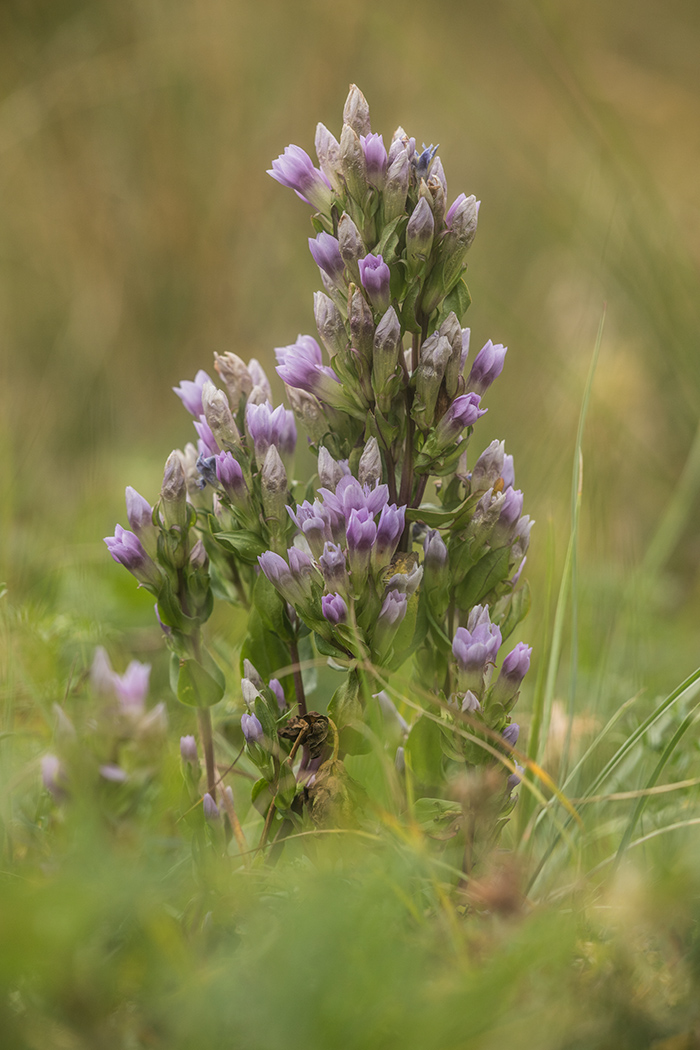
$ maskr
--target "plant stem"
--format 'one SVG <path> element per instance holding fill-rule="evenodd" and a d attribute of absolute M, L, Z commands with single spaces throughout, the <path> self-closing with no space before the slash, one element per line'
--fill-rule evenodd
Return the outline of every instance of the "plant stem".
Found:
<path fill-rule="evenodd" d="M 197 708 L 198 726 L 205 757 L 208 791 L 212 798 L 216 802 L 216 790 L 217 780 L 214 756 L 212 722 L 209 708 Z"/>
<path fill-rule="evenodd" d="M 249 847 L 235 809 L 232 795 L 225 790 L 223 792 L 223 802 L 239 851 L 243 857 L 246 864 L 250 862 L 248 855 Z"/>

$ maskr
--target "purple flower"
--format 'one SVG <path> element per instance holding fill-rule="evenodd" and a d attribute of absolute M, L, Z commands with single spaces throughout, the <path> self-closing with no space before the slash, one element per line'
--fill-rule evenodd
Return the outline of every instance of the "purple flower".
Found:
<path fill-rule="evenodd" d="M 400 538 L 404 530 L 406 507 L 386 504 L 382 509 L 377 528 L 376 542 L 373 554 L 373 563 L 375 568 L 382 568 L 390 562 Z"/>
<path fill-rule="evenodd" d="M 294 559 L 295 572 L 281 556 L 274 552 L 268 551 L 259 556 L 258 561 L 262 570 L 267 578 L 280 593 L 286 601 L 297 607 L 306 605 L 311 596 L 311 583 L 310 578 L 314 571 L 313 563 L 309 557 L 295 548 L 290 549 L 296 554 L 289 556 Z"/>
<path fill-rule="evenodd" d="M 477 697 L 469 690 L 467 690 L 462 701 L 460 709 L 463 713 L 473 713 L 481 710 L 481 706 Z"/>
<path fill-rule="evenodd" d="M 195 737 L 192 735 L 187 735 L 180 738 L 180 752 L 183 763 L 189 764 L 197 769 L 199 766 L 199 759 Z"/>
<path fill-rule="evenodd" d="M 152 518 L 153 509 L 146 499 L 139 494 L 133 487 L 127 486 L 125 491 L 126 501 L 127 517 L 132 530 L 143 542 L 146 538 L 150 539 L 155 536 L 155 529 Z"/>
<path fill-rule="evenodd" d="M 269 681 L 269 688 L 276 697 L 280 711 L 283 712 L 286 708 L 286 697 L 282 686 L 278 679 L 274 678 Z"/>
<path fill-rule="evenodd" d="M 502 372 L 507 348 L 501 344 L 494 344 L 489 339 L 477 355 L 472 366 L 467 382 L 468 389 L 482 395 Z"/>
<path fill-rule="evenodd" d="M 371 133 L 367 135 L 361 135 L 360 140 L 365 156 L 368 182 L 378 189 L 382 189 L 385 181 L 388 157 L 381 134 Z"/>
<path fill-rule="evenodd" d="M 322 364 L 321 348 L 313 337 L 300 335 L 295 343 L 283 348 L 276 348 L 275 352 L 278 362 L 277 373 L 288 386 L 303 390 L 316 396 L 321 402 L 325 402 L 334 407 L 341 407 L 345 402 L 340 381 L 333 369 Z"/>
<path fill-rule="evenodd" d="M 522 779 L 522 774 L 524 770 L 524 767 L 515 762 L 516 772 L 508 776 L 506 789 L 509 794 L 519 785 Z"/>
<path fill-rule="evenodd" d="M 198 443 L 198 448 L 199 454 L 205 457 L 215 456 L 219 454 L 221 450 L 203 413 L 198 420 L 194 420 L 194 426 L 199 438 Z"/>
<path fill-rule="evenodd" d="M 388 503 L 389 493 L 387 484 L 379 485 L 372 489 L 368 486 L 362 486 L 358 480 L 351 475 L 346 475 L 339 480 L 334 493 L 325 488 L 319 489 L 319 494 L 323 496 L 324 506 L 330 509 L 331 513 L 336 513 L 340 519 L 347 519 L 352 510 L 367 509 L 372 516 L 376 515 Z"/>
<path fill-rule="evenodd" d="M 445 216 L 445 223 L 448 229 L 451 228 L 453 219 L 458 209 L 462 207 L 467 200 L 465 193 L 460 193 L 448 210 Z"/>
<path fill-rule="evenodd" d="M 448 560 L 448 550 L 438 530 L 429 530 L 424 541 L 424 563 L 425 569 L 431 572 L 440 573 L 447 566 Z"/>
<path fill-rule="evenodd" d="M 516 524 L 521 514 L 523 506 L 523 492 L 509 487 L 502 493 L 502 503 L 498 519 L 495 525 L 490 541 L 491 546 L 495 548 L 506 544 L 512 535 Z"/>
<path fill-rule="evenodd" d="M 315 239 L 309 238 L 308 242 L 311 253 L 318 267 L 327 274 L 330 279 L 336 284 L 343 284 L 344 262 L 340 253 L 338 239 L 325 232 L 320 232 Z"/>
<path fill-rule="evenodd" d="M 114 696 L 126 710 L 142 711 L 148 693 L 151 665 L 132 660 L 123 676 L 113 671 L 107 652 L 102 646 L 97 646 L 95 651 L 91 668 L 91 683 L 97 693 Z"/>
<path fill-rule="evenodd" d="M 530 666 L 532 648 L 524 643 L 520 642 L 515 647 L 504 659 L 499 676 L 494 685 L 492 695 L 496 702 L 506 705 L 515 697 Z"/>
<path fill-rule="evenodd" d="M 209 793 L 205 793 L 202 800 L 204 817 L 209 824 L 216 824 L 220 819 L 220 812 L 213 798 Z"/>
<path fill-rule="evenodd" d="M 114 537 L 105 537 L 104 540 L 114 560 L 123 565 L 136 577 L 140 584 L 157 590 L 161 584 L 161 573 L 156 565 L 146 552 L 139 539 L 135 534 L 123 529 L 120 525 L 116 525 Z"/>
<path fill-rule="evenodd" d="M 488 607 L 475 606 L 470 615 L 467 627 L 459 627 L 455 633 L 452 650 L 458 666 L 460 685 L 473 691 L 477 696 L 481 696 L 488 665 L 494 662 L 501 643 L 501 633 L 497 625 L 491 624 L 488 613 Z"/>
<path fill-rule="evenodd" d="M 376 311 L 383 314 L 388 309 L 390 301 L 390 270 L 381 255 L 368 254 L 358 262 L 362 284 L 369 297 L 372 305 Z"/>
<path fill-rule="evenodd" d="M 321 602 L 323 615 L 328 622 L 334 626 L 346 623 L 348 616 L 348 608 L 346 602 L 340 594 L 336 593 L 322 596 Z"/>
<path fill-rule="evenodd" d="M 502 737 L 507 743 L 513 747 L 517 744 L 520 728 L 517 723 L 511 723 L 506 726 L 502 733 Z"/>
<path fill-rule="evenodd" d="M 473 469 L 471 477 L 471 494 L 484 492 L 493 487 L 498 479 L 504 473 L 504 441 L 494 440 L 482 453 L 477 460 Z"/>
<path fill-rule="evenodd" d="M 262 740 L 264 735 L 262 725 L 256 715 L 245 712 L 241 718 L 241 726 L 245 739 L 248 744 L 258 743 Z"/>
<path fill-rule="evenodd" d="M 364 506 L 360 510 L 355 509 L 351 510 L 346 528 L 349 567 L 354 576 L 365 574 L 369 566 L 371 551 L 377 536 L 377 528 L 372 513 Z"/>
<path fill-rule="evenodd" d="M 475 235 L 480 205 L 473 195 L 467 196 L 462 192 L 449 208 L 445 216 L 445 223 L 449 231 L 453 233 L 454 237 L 461 245 L 464 250 L 471 245 Z"/>
<path fill-rule="evenodd" d="M 456 397 L 440 420 L 435 431 L 435 439 L 439 446 L 444 448 L 454 443 L 466 427 L 473 426 L 477 419 L 484 415 L 487 410 L 480 408 L 480 395 L 473 393 L 468 393 Z"/>
<path fill-rule="evenodd" d="M 178 387 L 171 388 L 181 400 L 186 409 L 195 417 L 199 417 L 203 412 L 202 401 L 202 390 L 205 382 L 212 382 L 209 376 L 204 370 L 199 370 L 196 375 L 194 381 L 186 380 L 181 381 Z"/>
<path fill-rule="evenodd" d="M 301 199 L 318 210 L 326 212 L 330 210 L 332 199 L 330 182 L 322 172 L 315 168 L 310 158 L 303 149 L 295 145 L 289 145 L 279 157 L 272 162 L 272 168 L 266 172 L 283 185 L 293 189 Z"/>
<path fill-rule="evenodd" d="M 248 494 L 248 489 L 240 465 L 230 452 L 224 451 L 214 458 L 214 464 L 216 477 L 229 498 L 235 503 L 246 501 Z"/>
<path fill-rule="evenodd" d="M 52 754 L 46 754 L 41 759 L 40 763 L 42 782 L 46 790 L 48 790 L 55 800 L 59 801 L 66 796 L 66 776 L 64 767 L 58 757 Z"/>

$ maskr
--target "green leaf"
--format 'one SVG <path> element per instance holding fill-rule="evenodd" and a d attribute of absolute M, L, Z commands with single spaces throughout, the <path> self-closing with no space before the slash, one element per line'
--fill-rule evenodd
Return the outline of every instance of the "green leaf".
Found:
<path fill-rule="evenodd" d="M 412 728 L 406 743 L 405 750 L 406 759 L 410 768 L 417 779 L 424 784 L 440 784 L 443 779 L 442 762 L 443 758 L 440 723 L 424 715 L 419 718 Z"/>
<path fill-rule="evenodd" d="M 259 536 L 250 531 L 242 529 L 231 532 L 219 532 L 214 534 L 215 541 L 225 549 L 236 554 L 242 561 L 252 564 L 257 564 L 257 557 L 268 549 L 266 545 Z"/>
<path fill-rule="evenodd" d="M 448 316 L 450 312 L 454 312 L 460 321 L 462 320 L 472 302 L 471 296 L 468 288 L 463 278 L 461 278 L 445 298 L 441 306 L 438 321 L 438 326 Z"/>
<path fill-rule="evenodd" d="M 457 604 L 460 609 L 469 609 L 478 604 L 495 586 L 506 578 L 509 570 L 510 554 L 510 547 L 503 547 L 488 552 L 474 565 L 456 591 L 455 596 Z"/>
<path fill-rule="evenodd" d="M 264 625 L 288 642 L 294 637 L 286 610 L 286 604 L 273 585 L 267 578 L 261 571 L 252 590 L 252 605 L 258 612 Z"/>
<path fill-rule="evenodd" d="M 506 599 L 505 610 L 505 615 L 500 625 L 502 639 L 503 643 L 527 615 L 530 609 L 531 597 L 529 584 L 526 579 L 519 588 Z"/>
<path fill-rule="evenodd" d="M 180 660 L 177 678 L 177 687 L 176 692 L 179 701 L 187 706 L 204 708 L 215 705 L 222 699 L 225 691 L 225 680 L 221 671 L 211 658 L 208 658 L 206 668 L 199 662 L 193 659 Z"/>
<path fill-rule="evenodd" d="M 417 823 L 428 829 L 442 829 L 457 818 L 462 817 L 462 809 L 460 805 L 452 800 L 425 797 L 415 800 L 413 814 Z"/>

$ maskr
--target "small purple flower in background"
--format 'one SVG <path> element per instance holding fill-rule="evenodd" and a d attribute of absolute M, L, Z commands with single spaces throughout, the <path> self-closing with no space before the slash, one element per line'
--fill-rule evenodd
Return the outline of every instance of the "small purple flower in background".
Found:
<path fill-rule="evenodd" d="M 202 402 L 202 390 L 205 382 L 211 382 L 210 376 L 204 370 L 199 370 L 196 375 L 194 381 L 186 380 L 182 380 L 178 387 L 171 388 L 181 400 L 186 409 L 196 418 L 202 415 L 203 411 Z"/>
<path fill-rule="evenodd" d="M 182 761 L 186 764 L 189 764 L 195 768 L 199 767 L 199 759 L 195 737 L 192 735 L 185 735 L 180 738 L 180 752 Z"/>
<path fill-rule="evenodd" d="M 203 812 L 206 821 L 211 824 L 216 824 L 220 819 L 220 812 L 213 798 L 209 793 L 205 793 L 202 800 Z"/>
<path fill-rule="evenodd" d="M 42 781 L 43 785 L 57 802 L 66 797 L 66 775 L 64 767 L 58 757 L 52 754 L 46 754 L 41 759 L 40 764 Z"/>
<path fill-rule="evenodd" d="M 348 608 L 346 602 L 339 593 L 324 595 L 321 601 L 323 615 L 328 622 L 334 626 L 346 623 L 348 616 Z"/>
<path fill-rule="evenodd" d="M 107 653 L 103 646 L 98 646 L 95 651 L 91 668 L 91 682 L 94 689 L 100 694 L 114 696 L 125 711 L 142 713 L 148 693 L 151 665 L 133 661 L 129 664 L 125 673 L 121 676 L 113 670 Z"/>
<path fill-rule="evenodd" d="M 241 726 L 245 739 L 248 744 L 258 743 L 262 740 L 264 735 L 262 725 L 257 717 L 253 714 L 245 712 L 241 718 Z"/>
<path fill-rule="evenodd" d="M 127 773 L 119 766 L 113 763 L 109 763 L 99 766 L 99 772 L 101 777 L 106 780 L 113 783 L 125 783 L 129 778 Z"/>
<path fill-rule="evenodd" d="M 364 152 L 367 170 L 367 179 L 375 188 L 382 189 L 385 183 L 388 159 L 386 150 L 383 143 L 383 138 L 381 134 L 372 133 L 359 137 Z"/>
<path fill-rule="evenodd" d="M 116 525 L 114 537 L 105 537 L 104 541 L 114 560 L 125 567 L 136 577 L 140 584 L 158 589 L 162 581 L 160 570 L 146 552 L 141 542 L 135 534 L 123 529 L 120 525 Z"/>
<path fill-rule="evenodd" d="M 379 313 L 384 314 L 390 305 L 390 270 L 380 254 L 376 256 L 369 254 L 359 261 L 359 265 L 361 281 L 373 307 Z"/>
<path fill-rule="evenodd" d="M 285 148 L 284 153 L 272 162 L 272 168 L 266 172 L 283 185 L 293 189 L 301 199 L 319 211 L 326 212 L 330 210 L 332 199 L 330 182 L 322 172 L 315 168 L 308 154 L 298 146 L 291 144 Z"/>
<path fill-rule="evenodd" d="M 311 253 L 317 265 L 330 279 L 334 284 L 343 285 L 344 264 L 345 265 L 340 253 L 338 239 L 325 232 L 320 232 L 315 239 L 309 238 L 308 242 Z"/>
<path fill-rule="evenodd" d="M 476 356 L 467 381 L 467 389 L 482 395 L 502 372 L 507 348 L 501 344 L 495 344 L 489 339 Z"/>

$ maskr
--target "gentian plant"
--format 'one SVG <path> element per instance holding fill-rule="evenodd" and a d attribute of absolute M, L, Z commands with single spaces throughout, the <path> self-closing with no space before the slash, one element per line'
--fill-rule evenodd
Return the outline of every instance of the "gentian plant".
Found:
<path fill-rule="evenodd" d="M 202 370 L 174 390 L 194 419 L 197 441 L 167 459 L 161 493 L 154 506 L 127 488 L 128 531 L 119 526 L 106 542 L 112 555 L 152 594 L 171 660 L 171 685 L 179 701 L 196 709 L 206 774 L 201 784 L 198 742 L 189 734 L 180 744 L 185 778 L 212 829 L 227 819 L 240 853 L 282 840 L 299 828 L 375 824 L 390 804 L 397 815 L 460 847 L 467 873 L 516 803 L 518 726 L 510 719 L 532 652 L 521 642 L 503 657 L 502 647 L 528 609 L 529 591 L 520 578 L 532 529 L 503 442 L 495 441 L 473 456 L 469 444 L 491 386 L 503 370 L 506 348 L 490 341 L 469 360 L 469 330 L 461 325 L 471 297 L 464 280 L 466 257 L 476 233 L 479 201 L 460 192 L 452 202 L 437 147 L 422 147 L 399 126 L 388 145 L 371 129 L 368 103 L 355 85 L 346 100 L 340 139 L 319 123 L 315 140 L 318 168 L 303 149 L 290 144 L 268 173 L 309 205 L 314 233 L 308 244 L 323 286 L 313 297 L 316 330 L 275 351 L 290 407 L 274 406 L 270 382 L 259 362 L 228 353 L 215 356 L 212 376 Z M 245 607 L 249 621 L 237 671 L 214 660 L 203 636 L 215 600 Z M 235 796 L 216 762 L 227 715 L 210 716 L 227 692 L 240 715 L 242 762 L 255 772 L 251 801 Z M 315 475 L 299 479 L 293 470 L 298 425 L 318 461 Z M 383 789 L 366 772 L 369 755 L 383 775 Z M 317 677 L 309 671 L 321 663 L 332 669 Z"/>

